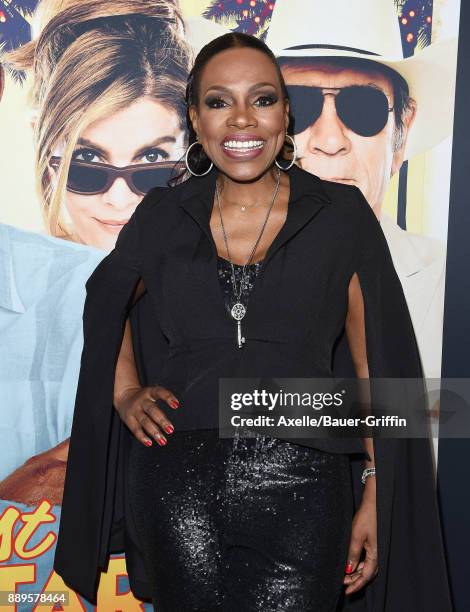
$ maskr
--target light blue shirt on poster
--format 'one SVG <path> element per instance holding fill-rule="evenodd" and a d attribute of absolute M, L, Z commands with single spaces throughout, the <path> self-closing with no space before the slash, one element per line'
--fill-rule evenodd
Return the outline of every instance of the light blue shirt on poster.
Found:
<path fill-rule="evenodd" d="M 6 477 L 29 458 L 55 446 L 70 435 L 83 341 L 82 322 L 86 282 L 106 252 L 60 239 L 49 237 L 0 224 L 0 480 Z"/>
<path fill-rule="evenodd" d="M 107 252 L 0 224 L 0 482 L 29 458 L 57 445 L 70 435 L 83 342 L 82 319 L 85 296 L 85 283 Z M 20 594 L 41 592 L 52 570 L 55 545 L 44 554 L 34 559 L 36 581 L 31 584 L 19 584 L 17 590 Z M 32 547 L 50 532 L 57 534 L 60 517 L 60 506 L 53 506 L 51 512 L 57 519 L 52 523 L 40 526 L 30 543 Z M 0 500 L 0 517 L 8 507 L 14 506 L 21 512 L 32 512 L 35 508 L 7 500 Z M 14 552 L 6 564 L 25 563 Z M 31 604 L 19 604 L 17 610 L 31 610 Z M 22 525 L 17 522 L 15 534 Z M 86 610 L 94 608 L 87 602 Z"/>

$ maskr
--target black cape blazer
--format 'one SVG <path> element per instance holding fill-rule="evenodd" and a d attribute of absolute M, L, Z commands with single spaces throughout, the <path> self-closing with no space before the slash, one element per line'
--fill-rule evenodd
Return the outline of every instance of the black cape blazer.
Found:
<path fill-rule="evenodd" d="M 140 598 L 150 598 L 150 590 L 129 516 L 125 465 L 131 434 L 121 422 L 112 404 L 115 366 L 135 286 L 142 276 L 147 292 L 131 311 L 135 353 L 142 384 L 164 383 L 181 399 L 180 421 L 175 423 L 177 410 L 170 414 L 175 426 L 188 429 L 207 426 L 211 418 L 206 405 L 217 406 L 217 376 L 298 377 L 352 375 L 351 360 L 343 328 L 347 307 L 347 289 L 351 275 L 357 271 L 364 296 L 368 363 L 371 377 L 420 378 L 422 373 L 417 346 L 406 302 L 380 224 L 358 188 L 324 181 L 294 165 L 290 174 L 290 199 L 285 223 L 269 248 L 244 321 L 245 347 L 236 349 L 234 327 L 222 305 L 216 272 L 216 250 L 209 226 L 217 171 L 171 188 L 155 188 L 149 192 L 119 236 L 115 249 L 102 261 L 88 281 L 84 315 L 84 344 L 77 392 L 54 569 L 70 587 L 95 603 L 100 570 L 106 569 L 110 552 L 125 551 L 131 589 Z M 364 589 L 352 596 L 343 598 L 337 610 L 397 611 L 437 610 L 447 612 L 451 607 L 435 489 L 430 439 L 375 439 L 379 573 Z M 362 461 L 351 458 L 355 503 L 360 504 Z"/>

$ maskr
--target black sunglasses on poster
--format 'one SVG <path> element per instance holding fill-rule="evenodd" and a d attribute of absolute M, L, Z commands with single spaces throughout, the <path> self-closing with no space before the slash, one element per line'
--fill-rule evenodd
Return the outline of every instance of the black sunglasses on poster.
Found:
<path fill-rule="evenodd" d="M 117 178 L 123 178 L 131 190 L 138 195 L 145 195 L 153 186 L 167 186 L 167 182 L 179 168 L 178 162 L 173 161 L 139 164 L 130 165 L 125 167 L 119 167 L 99 162 L 87 162 L 79 160 L 71 160 L 67 180 L 67 190 L 82 195 L 95 195 L 105 193 Z M 59 169 L 62 157 L 52 156 L 48 164 L 54 169 Z"/>
<path fill-rule="evenodd" d="M 291 114 L 294 119 L 294 133 L 299 134 L 315 122 L 321 115 L 325 96 L 331 94 L 323 92 L 330 89 L 338 93 L 331 93 L 335 98 L 336 111 L 339 118 L 346 127 L 362 137 L 370 137 L 379 133 L 387 123 L 389 113 L 393 110 L 385 93 L 376 87 L 359 85 L 348 86 L 343 88 L 333 88 L 296 85 L 289 85 L 287 88 L 290 102 Z"/>

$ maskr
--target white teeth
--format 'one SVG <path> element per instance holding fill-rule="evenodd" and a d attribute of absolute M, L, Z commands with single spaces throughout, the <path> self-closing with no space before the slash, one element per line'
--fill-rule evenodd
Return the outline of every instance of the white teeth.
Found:
<path fill-rule="evenodd" d="M 227 141 L 223 143 L 224 148 L 230 149 L 245 150 L 261 148 L 264 144 L 264 141 L 260 140 L 256 140 L 244 141 L 232 140 L 234 141 Z"/>

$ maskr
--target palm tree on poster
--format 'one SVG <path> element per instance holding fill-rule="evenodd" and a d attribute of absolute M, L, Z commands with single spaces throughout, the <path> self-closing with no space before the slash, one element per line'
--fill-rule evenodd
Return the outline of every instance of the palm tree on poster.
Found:
<path fill-rule="evenodd" d="M 265 37 L 275 3 L 275 0 L 213 0 L 202 14 L 203 17 L 210 19 L 222 24 L 236 32 L 241 32 L 257 36 L 262 39 Z"/>
<path fill-rule="evenodd" d="M 31 31 L 28 19 L 33 13 L 38 3 L 38 0 L 0 0 L 0 52 L 10 51 L 30 41 L 31 37 Z M 13 76 L 21 81 L 25 75 L 16 71 L 11 71 Z"/>
<path fill-rule="evenodd" d="M 396 7 L 400 25 L 404 56 L 407 57 L 413 54 L 416 49 L 422 49 L 431 43 L 433 3 L 433 0 L 395 0 Z"/>
<path fill-rule="evenodd" d="M 251 34 L 263 39 L 266 34 L 276 0 L 212 0 L 203 13 L 203 17 L 216 21 L 235 31 Z M 433 0 L 394 0 L 396 10 L 400 25 L 404 56 L 407 57 L 414 54 L 415 48 L 421 49 L 430 44 L 431 40 Z M 303 16 L 292 13 L 292 19 L 301 19 Z M 367 15 L 364 15 L 364 22 L 367 27 Z"/>

